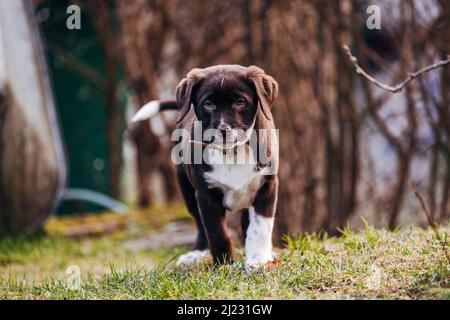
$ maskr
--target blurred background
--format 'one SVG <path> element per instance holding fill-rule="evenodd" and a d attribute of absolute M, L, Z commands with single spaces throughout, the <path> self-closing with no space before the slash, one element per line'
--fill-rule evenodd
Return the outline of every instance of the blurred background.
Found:
<path fill-rule="evenodd" d="M 436 221 L 447 222 L 450 215 L 450 68 L 444 67 L 425 74 L 396 94 L 381 90 L 358 75 L 342 47 L 349 44 L 361 67 L 386 84 L 398 84 L 412 71 L 446 58 L 450 51 L 450 2 L 443 0 L 378 0 L 301 0 L 291 1 L 257 0 L 204 1 L 158 0 L 22 0 L 0 0 L 0 229 L 7 232 L 32 232 L 41 228 L 49 215 L 92 214 L 109 210 L 118 214 L 169 203 L 177 205 L 182 203 L 170 157 L 170 134 L 174 127 L 176 114 L 168 112 L 133 127 L 128 127 L 128 120 L 137 109 L 150 100 L 173 97 L 176 85 L 191 68 L 222 64 L 258 65 L 279 82 L 280 94 L 273 110 L 280 137 L 280 191 L 274 239 L 280 245 L 283 235 L 324 231 L 333 235 L 346 226 L 357 228 L 366 220 L 376 226 L 390 228 L 427 222 L 411 189 L 414 185 L 423 194 Z M 370 5 L 378 5 L 381 29 L 368 29 L 367 22 L 371 15 L 367 10 Z M 68 28 L 69 20 L 78 9 L 81 28 Z M 164 209 L 153 214 L 165 215 Z"/>

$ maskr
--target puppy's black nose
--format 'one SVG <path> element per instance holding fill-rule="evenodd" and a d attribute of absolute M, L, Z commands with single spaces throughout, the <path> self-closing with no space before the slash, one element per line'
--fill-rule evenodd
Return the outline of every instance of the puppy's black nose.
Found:
<path fill-rule="evenodd" d="M 232 129 L 231 126 L 223 122 L 221 122 L 218 127 L 219 130 L 223 131 L 227 131 Z"/>
<path fill-rule="evenodd" d="M 222 137 L 222 138 L 224 141 L 227 137 L 227 131 L 228 133 L 231 129 L 231 126 L 223 122 L 219 124 L 218 129 L 220 130 Z"/>

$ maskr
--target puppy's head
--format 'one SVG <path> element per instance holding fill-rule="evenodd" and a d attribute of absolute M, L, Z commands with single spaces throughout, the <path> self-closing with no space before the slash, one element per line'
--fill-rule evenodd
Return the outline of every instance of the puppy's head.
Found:
<path fill-rule="evenodd" d="M 254 66 L 246 67 L 235 65 L 220 65 L 202 69 L 192 69 L 178 86 L 176 92 L 177 100 L 180 110 L 177 122 L 181 122 L 189 111 L 193 107 L 198 120 L 202 122 L 203 130 L 216 129 L 226 141 L 226 146 L 233 146 L 247 141 L 255 123 L 257 115 L 262 113 L 266 121 L 272 121 L 271 108 L 278 94 L 278 86 L 275 80 L 259 68 Z"/>

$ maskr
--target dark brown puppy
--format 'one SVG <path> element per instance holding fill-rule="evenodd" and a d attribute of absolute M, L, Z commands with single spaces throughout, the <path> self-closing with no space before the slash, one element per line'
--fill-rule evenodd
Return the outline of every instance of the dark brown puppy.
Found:
<path fill-rule="evenodd" d="M 180 257 L 177 264 L 186 264 L 195 262 L 207 255 L 209 249 L 216 263 L 233 261 L 232 245 L 225 226 L 225 212 L 243 212 L 242 228 L 245 236 L 246 268 L 250 270 L 264 266 L 268 261 L 272 260 L 272 232 L 277 199 L 278 183 L 277 173 L 278 165 L 278 140 L 271 130 L 275 128 L 271 113 L 271 108 L 278 94 L 278 84 L 260 68 L 254 66 L 244 67 L 237 65 L 219 65 L 203 69 L 193 69 L 179 84 L 176 91 L 176 102 L 167 101 L 163 102 L 153 101 L 139 110 L 132 121 L 144 120 L 163 110 L 179 108 L 178 129 L 184 132 L 180 147 L 183 161 L 178 161 L 177 168 L 179 183 L 187 206 L 196 221 L 198 232 L 197 240 L 192 251 Z M 194 154 L 200 147 L 201 161 Z M 188 143 L 193 140 L 201 144 Z"/>

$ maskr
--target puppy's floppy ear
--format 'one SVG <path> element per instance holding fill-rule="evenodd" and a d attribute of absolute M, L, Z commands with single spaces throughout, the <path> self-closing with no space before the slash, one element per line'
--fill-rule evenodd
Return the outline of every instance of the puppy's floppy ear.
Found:
<path fill-rule="evenodd" d="M 247 77 L 253 84 L 256 90 L 256 91 L 260 105 L 264 114 L 268 120 L 271 120 L 271 108 L 274 102 L 278 96 L 278 83 L 270 76 L 265 73 L 263 69 L 253 65 L 248 67 Z"/>
<path fill-rule="evenodd" d="M 181 80 L 176 89 L 176 98 L 179 109 L 179 115 L 178 113 L 177 123 L 181 122 L 188 113 L 192 102 L 192 96 L 194 87 L 204 78 L 203 69 L 194 68 L 187 74 L 185 78 Z"/>

